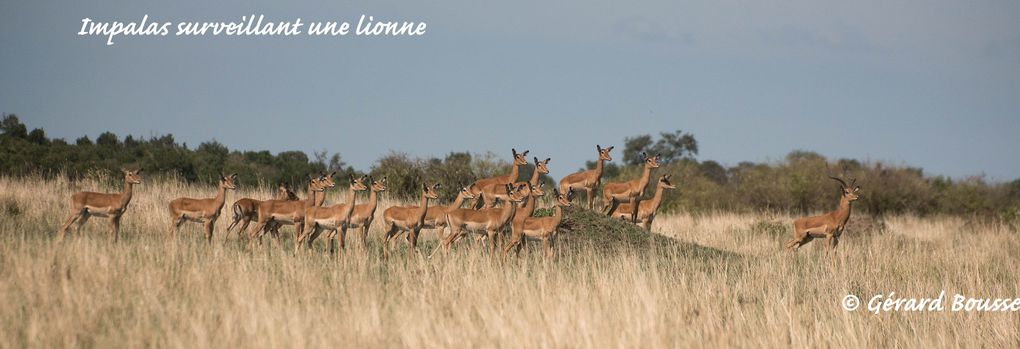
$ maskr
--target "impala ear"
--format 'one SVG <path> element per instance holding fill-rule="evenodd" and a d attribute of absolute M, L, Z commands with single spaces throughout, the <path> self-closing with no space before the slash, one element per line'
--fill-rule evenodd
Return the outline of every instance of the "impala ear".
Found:
<path fill-rule="evenodd" d="M 139 174 L 142 173 L 143 169 L 141 167 L 139 168 L 135 171 L 135 174 Z"/>
<path fill-rule="evenodd" d="M 435 183 L 437 184 L 433 185 L 433 190 L 438 190 L 440 187 L 440 183 Z"/>
<path fill-rule="evenodd" d="M 853 191 L 855 192 L 859 192 L 860 190 L 860 186 L 856 186 L 858 187 L 855 187 Z"/>
<path fill-rule="evenodd" d="M 331 173 L 330 171 L 329 177 L 331 177 L 335 176 L 336 172 L 337 171 L 332 171 Z"/>
<path fill-rule="evenodd" d="M 642 152 L 641 155 L 641 159 L 643 160 L 647 159 L 647 156 L 645 152 Z"/>
<path fill-rule="evenodd" d="M 517 152 L 516 152 L 515 148 L 512 148 L 512 153 L 515 158 L 517 156 Z"/>
<path fill-rule="evenodd" d="M 234 179 L 236 179 L 238 176 L 238 174 L 236 173 L 232 173 L 230 177 Z"/>
<path fill-rule="evenodd" d="M 596 147 L 597 151 L 601 152 L 602 151 L 602 147 L 601 149 L 600 145 L 597 144 Z"/>
<path fill-rule="evenodd" d="M 543 188 L 545 184 L 545 182 L 540 182 L 539 187 L 539 188 Z"/>
<path fill-rule="evenodd" d="M 537 157 L 535 157 L 533 158 L 536 165 L 540 162 L 539 161 Z"/>
<path fill-rule="evenodd" d="M 522 154 L 522 155 L 527 156 L 527 154 L 531 151 L 529 150 L 525 150 Z"/>
<path fill-rule="evenodd" d="M 614 149 L 614 146 L 611 146 L 607 148 L 607 151 L 610 151 Z"/>
<path fill-rule="evenodd" d="M 551 162 L 551 158 L 547 158 L 546 160 L 545 158 L 545 162 L 547 165 L 550 160 Z"/>
<path fill-rule="evenodd" d="M 382 180 L 383 183 L 386 183 L 387 182 L 387 178 L 385 175 Z"/>

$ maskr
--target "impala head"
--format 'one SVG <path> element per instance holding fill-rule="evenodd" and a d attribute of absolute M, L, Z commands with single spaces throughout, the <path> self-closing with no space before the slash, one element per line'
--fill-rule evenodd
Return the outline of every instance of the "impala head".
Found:
<path fill-rule="evenodd" d="M 474 199 L 475 197 L 468 188 L 469 187 L 462 187 L 459 191 L 458 196 L 464 199 Z"/>
<path fill-rule="evenodd" d="M 651 169 L 658 168 L 660 165 L 658 161 L 659 155 L 659 154 L 654 155 L 656 156 L 649 157 L 643 152 L 642 153 L 641 155 L 645 168 L 649 168 Z"/>
<path fill-rule="evenodd" d="M 508 200 L 513 203 L 518 203 L 522 202 L 525 198 L 531 194 L 531 187 L 530 183 L 523 183 L 519 185 L 510 184 L 506 184 L 506 188 L 507 192 Z"/>
<path fill-rule="evenodd" d="M 323 180 L 325 180 L 321 177 L 313 176 L 310 175 L 308 184 L 309 190 L 316 192 L 322 192 L 324 189 L 323 184 Z"/>
<path fill-rule="evenodd" d="M 828 177 L 839 182 L 841 187 L 841 195 L 846 198 L 851 202 L 855 201 L 859 198 L 859 194 L 860 186 L 855 186 L 856 178 L 852 178 L 849 186 L 847 183 L 841 179 L 833 176 Z"/>
<path fill-rule="evenodd" d="M 540 183 L 536 186 L 532 186 L 529 182 L 528 184 L 530 188 L 530 196 L 535 197 L 541 197 L 545 195 L 544 188 L 545 183 L 543 182 L 538 182 Z"/>
<path fill-rule="evenodd" d="M 280 198 L 284 198 L 287 200 L 297 200 L 297 197 L 295 193 L 288 188 L 285 184 L 281 182 L 278 186 L 278 190 Z"/>
<path fill-rule="evenodd" d="M 440 184 L 438 183 L 431 186 L 423 183 L 422 186 L 423 195 L 427 198 L 433 200 L 438 199 L 438 189 L 440 188 Z"/>
<path fill-rule="evenodd" d="M 569 189 L 567 193 L 561 193 L 558 189 L 554 188 L 555 201 L 556 205 L 567 207 L 572 206 L 570 198 L 573 193 L 573 189 Z"/>
<path fill-rule="evenodd" d="M 660 178 L 657 185 L 664 188 L 669 189 L 674 189 L 677 187 L 670 182 L 671 175 L 664 175 L 660 177 Z"/>
<path fill-rule="evenodd" d="M 122 168 L 122 172 L 124 173 L 125 177 L 124 177 L 126 182 L 132 184 L 141 184 L 141 175 L 142 169 L 140 168 L 136 170 L 130 170 Z"/>
<path fill-rule="evenodd" d="M 368 179 L 367 176 L 356 177 L 352 174 L 349 174 L 350 188 L 355 191 L 364 191 L 368 189 L 365 183 Z"/>
<path fill-rule="evenodd" d="M 601 146 L 597 145 L 596 144 L 597 153 L 598 151 L 599 160 L 610 161 L 612 161 L 612 157 L 610 156 L 610 152 L 614 147 L 615 146 L 610 146 L 606 148 L 602 148 Z"/>
<path fill-rule="evenodd" d="M 386 190 L 387 190 L 386 181 L 387 183 L 387 177 L 384 177 L 380 180 L 371 180 L 371 190 L 374 192 L 382 192 Z"/>
<path fill-rule="evenodd" d="M 321 175 L 320 178 L 320 186 L 324 189 L 322 190 L 333 188 L 335 187 L 335 183 L 333 177 L 335 176 L 336 172 L 332 172 L 327 175 Z"/>
<path fill-rule="evenodd" d="M 515 149 L 513 148 L 512 147 L 512 152 L 514 159 L 514 165 L 518 165 L 520 166 L 527 165 L 528 163 L 526 157 L 530 150 L 526 150 L 522 153 L 517 153 Z"/>
<path fill-rule="evenodd" d="M 548 162 L 552 159 L 548 158 L 543 161 L 539 161 L 537 157 L 534 158 L 536 172 L 537 171 L 541 174 L 547 174 L 549 173 L 549 169 L 547 167 Z"/>
<path fill-rule="evenodd" d="M 236 182 L 237 175 L 236 173 L 229 175 L 221 175 L 219 182 L 219 187 L 232 190 L 236 189 L 235 180 Z"/>

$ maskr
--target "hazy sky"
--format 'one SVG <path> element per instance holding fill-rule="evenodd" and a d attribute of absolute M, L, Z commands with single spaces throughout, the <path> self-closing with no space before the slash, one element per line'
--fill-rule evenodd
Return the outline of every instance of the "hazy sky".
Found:
<path fill-rule="evenodd" d="M 339 152 L 353 166 L 366 170 L 376 158 L 392 150 L 418 155 L 444 155 L 451 151 L 495 152 L 508 158 L 509 148 L 530 149 L 535 156 L 551 158 L 552 176 L 561 177 L 594 158 L 594 143 L 620 145 L 625 136 L 677 129 L 692 132 L 700 142 L 700 157 L 731 165 L 741 161 L 777 160 L 793 149 L 813 150 L 827 156 L 879 160 L 924 167 L 928 173 L 958 177 L 983 173 L 996 180 L 1012 180 L 1020 175 L 1020 1 L 673 1 L 479 1 L 98 1 L 6 1 L 0 2 L 0 111 L 19 115 L 30 128 L 43 127 L 50 136 L 72 140 L 84 134 L 94 137 L 103 131 L 144 136 L 169 133 L 192 146 L 213 138 L 232 148 Z M 379 19 L 427 21 L 427 35 L 414 38 L 340 37 L 239 38 L 235 37 L 119 37 L 111 47 L 101 37 L 77 37 L 81 19 L 139 21 L 144 14 L 157 21 L 236 21 L 255 12 L 273 20 L 354 20 L 364 12 Z"/>

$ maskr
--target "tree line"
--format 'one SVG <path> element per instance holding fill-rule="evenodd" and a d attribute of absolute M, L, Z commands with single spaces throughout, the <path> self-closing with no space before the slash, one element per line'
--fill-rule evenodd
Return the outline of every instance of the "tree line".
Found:
<path fill-rule="evenodd" d="M 671 173 L 679 189 L 667 192 L 663 205 L 666 211 L 678 210 L 696 212 L 719 210 L 746 212 L 766 210 L 805 213 L 831 209 L 838 200 L 838 184 L 827 175 L 845 175 L 856 178 L 864 193 L 854 208 L 875 215 L 896 213 L 973 215 L 1020 218 L 1020 179 L 1004 183 L 992 183 L 979 176 L 962 179 L 926 175 L 921 168 L 847 159 L 829 159 L 811 151 L 793 151 L 780 161 L 768 163 L 742 162 L 728 168 L 712 160 L 697 160 L 698 146 L 694 135 L 677 130 L 656 135 L 640 135 L 626 138 L 614 161 L 606 164 L 603 182 L 637 178 L 641 173 L 641 154 L 659 155 L 662 165 L 653 175 Z M 93 140 L 84 135 L 73 142 L 47 137 L 43 129 L 30 130 L 14 115 L 5 115 L 0 123 L 0 173 L 9 176 L 31 175 L 81 177 L 97 171 L 114 171 L 124 166 L 144 167 L 149 176 L 173 176 L 189 182 L 212 184 L 221 173 L 238 173 L 240 185 L 270 185 L 282 182 L 298 189 L 310 173 L 337 172 L 338 176 L 369 174 L 378 177 L 388 177 L 389 195 L 401 198 L 415 198 L 420 184 L 426 181 L 442 183 L 442 194 L 448 198 L 454 196 L 459 188 L 477 179 L 505 173 L 509 170 L 509 161 L 491 153 L 452 152 L 442 157 L 415 157 L 395 152 L 380 157 L 367 172 L 359 171 L 344 163 L 340 155 L 315 152 L 311 157 L 300 151 L 279 152 L 231 150 L 216 141 L 204 142 L 193 148 L 178 142 L 170 134 L 141 140 L 129 135 L 122 138 L 110 132 L 103 133 Z M 534 168 L 531 164 L 521 169 L 521 178 L 529 178 Z M 556 185 L 553 179 L 542 174 L 541 180 L 548 185 Z"/>

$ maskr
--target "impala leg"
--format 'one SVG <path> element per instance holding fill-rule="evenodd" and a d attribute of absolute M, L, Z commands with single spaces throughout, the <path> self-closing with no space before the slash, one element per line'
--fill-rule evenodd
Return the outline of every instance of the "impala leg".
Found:
<path fill-rule="evenodd" d="M 416 256 L 417 252 L 417 248 L 418 238 L 420 233 L 421 227 L 415 227 L 410 230 L 409 236 L 409 245 L 408 258 L 411 259 Z"/>
<path fill-rule="evenodd" d="M 639 201 L 637 197 L 632 197 L 629 202 L 631 206 L 631 215 L 630 222 L 633 224 L 637 224 L 637 217 L 639 209 Z"/>
<path fill-rule="evenodd" d="M 522 234 L 516 232 L 512 234 L 509 242 L 503 247 L 503 252 L 502 261 L 505 263 L 507 259 L 509 252 L 517 246 L 517 254 L 518 258 L 520 249 L 519 247 L 522 239 Z"/>
<path fill-rule="evenodd" d="M 619 203 L 619 201 L 615 199 L 611 199 L 607 206 L 605 210 L 605 214 L 608 216 L 612 216 L 612 215 L 618 207 Z"/>
<path fill-rule="evenodd" d="M 362 246 L 362 250 L 367 251 L 368 246 L 367 241 L 370 222 L 366 221 L 361 228 L 360 241 L 361 239 Z"/>
<path fill-rule="evenodd" d="M 385 233 L 382 245 L 383 249 L 383 258 L 385 259 L 389 257 L 390 243 L 391 241 L 398 231 L 398 227 L 394 224 L 390 222 L 390 226 L 386 233 Z"/>
<path fill-rule="evenodd" d="M 586 192 L 586 196 L 587 206 L 589 210 L 594 210 L 594 206 L 595 198 L 593 195 L 593 188 L 584 187 L 584 191 Z"/>
<path fill-rule="evenodd" d="M 171 224 L 170 234 L 172 238 L 177 238 L 177 235 L 179 231 L 180 227 L 184 222 L 185 218 L 182 214 L 181 216 L 175 217 Z"/>
<path fill-rule="evenodd" d="M 253 250 L 255 241 L 257 238 L 261 247 L 261 241 L 264 229 L 266 229 L 267 222 L 259 219 L 254 230 L 250 233 L 249 244 L 249 248 Z"/>
<path fill-rule="evenodd" d="M 63 241 L 66 234 L 67 229 L 74 223 L 78 220 L 85 214 L 87 214 L 83 208 L 82 210 L 72 211 L 66 221 L 62 226 L 59 231 L 59 241 Z"/>
<path fill-rule="evenodd" d="M 212 242 L 214 230 L 216 219 L 214 218 L 208 218 L 204 224 L 206 241 L 211 244 Z"/>
<path fill-rule="evenodd" d="M 75 228 L 75 234 L 77 237 L 81 237 L 82 235 L 81 231 L 82 227 L 86 224 L 91 217 L 91 213 L 86 212 L 82 214 L 82 216 L 77 220 L 77 224 Z"/>
<path fill-rule="evenodd" d="M 346 237 L 348 228 L 345 224 L 344 226 L 340 227 L 339 231 L 333 231 L 334 234 L 337 235 L 337 240 L 339 248 L 339 253 L 342 254 L 344 253 L 346 242 Z"/>
<path fill-rule="evenodd" d="M 121 216 L 112 216 L 109 218 L 110 226 L 110 240 L 115 243 L 118 242 L 119 234 L 120 222 Z"/>

